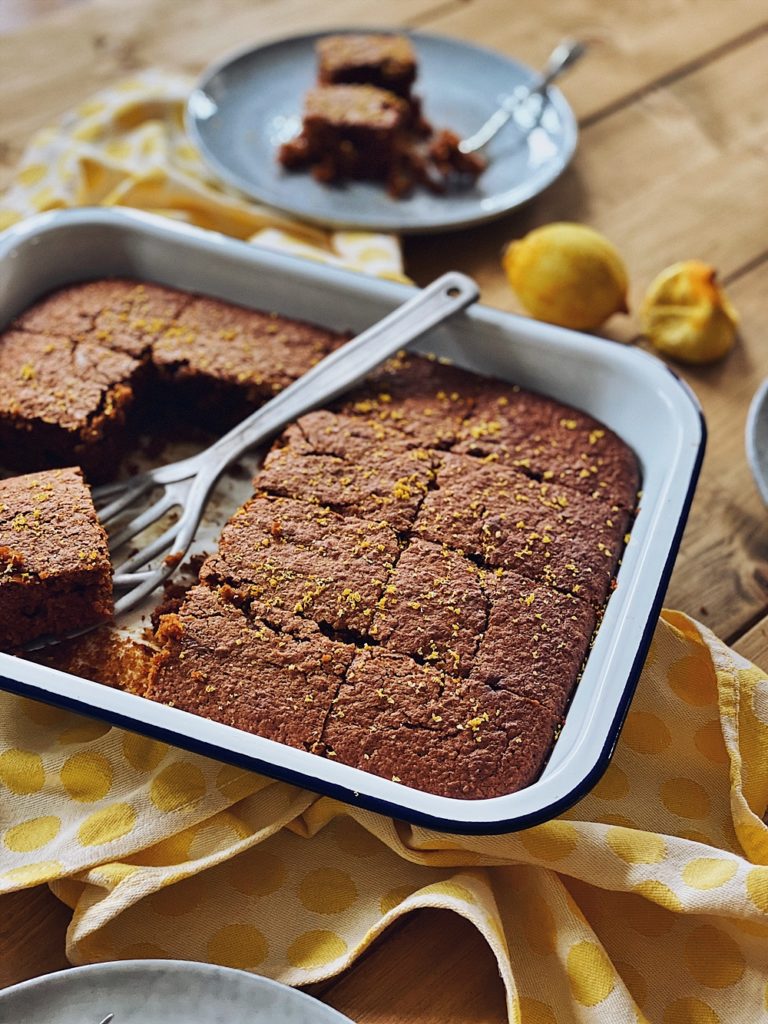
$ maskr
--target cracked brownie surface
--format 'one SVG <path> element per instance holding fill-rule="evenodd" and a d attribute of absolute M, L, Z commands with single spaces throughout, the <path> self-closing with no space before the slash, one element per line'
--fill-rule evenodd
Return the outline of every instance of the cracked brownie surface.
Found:
<path fill-rule="evenodd" d="M 461 371 L 434 361 L 404 355 L 388 363 L 347 399 L 299 419 L 277 439 L 254 481 L 254 497 L 229 521 L 217 552 L 204 564 L 200 581 L 241 616 L 279 622 L 282 637 L 307 627 L 346 652 L 333 695 L 323 686 L 316 699 L 326 711 L 319 739 L 299 743 L 315 753 L 436 794 L 465 798 L 494 797 L 529 785 L 543 768 L 563 719 L 616 570 L 630 516 L 629 494 L 637 485 L 637 468 L 618 440 L 571 412 L 577 427 L 559 426 L 564 407 Z M 505 389 L 516 410 L 537 409 L 537 424 L 554 423 L 552 438 L 598 430 L 599 452 L 615 452 L 616 479 L 599 493 L 564 482 L 543 463 L 521 465 L 498 450 L 472 454 L 465 441 L 486 414 L 488 387 L 495 405 Z M 187 670 L 163 630 L 163 676 L 180 686 Z M 218 699 L 204 700 L 196 687 L 197 712 L 225 720 Z M 248 682 L 240 675 L 240 689 L 262 687 L 256 648 Z M 255 731 L 271 736 L 276 724 L 256 724 Z M 195 616 L 186 602 L 176 618 Z M 164 700 L 157 686 L 150 695 Z"/>

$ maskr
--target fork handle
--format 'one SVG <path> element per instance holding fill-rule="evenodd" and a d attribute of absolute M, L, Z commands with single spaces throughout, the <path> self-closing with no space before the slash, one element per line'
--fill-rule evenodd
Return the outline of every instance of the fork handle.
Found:
<path fill-rule="evenodd" d="M 374 325 L 330 354 L 228 433 L 205 452 L 205 462 L 189 494 L 187 506 L 203 503 L 225 469 L 249 449 L 261 443 L 300 416 L 326 403 L 348 390 L 398 351 L 455 313 L 474 302 L 479 296 L 479 288 L 472 279 L 458 272 L 452 271 L 443 275 Z M 196 525 L 190 523 L 190 537 L 183 528 L 174 545 L 181 550 L 191 541 Z"/>

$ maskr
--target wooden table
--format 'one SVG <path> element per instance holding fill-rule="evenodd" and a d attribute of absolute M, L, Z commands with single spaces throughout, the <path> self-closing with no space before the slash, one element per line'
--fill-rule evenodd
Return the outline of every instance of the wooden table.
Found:
<path fill-rule="evenodd" d="M 538 67 L 557 38 L 568 34 L 593 41 L 592 52 L 563 86 L 580 119 L 582 134 L 578 156 L 563 178 L 526 209 L 483 228 L 406 242 L 407 267 L 419 282 L 451 266 L 471 273 L 481 284 L 485 302 L 513 311 L 517 306 L 499 267 L 501 244 L 538 224 L 558 219 L 580 220 L 605 232 L 625 255 L 633 283 L 633 305 L 654 274 L 677 259 L 698 257 L 714 263 L 742 317 L 742 334 L 736 351 L 721 365 L 683 373 L 704 405 L 711 435 L 703 473 L 666 602 L 692 614 L 753 660 L 768 662 L 768 518 L 751 480 L 744 455 L 743 428 L 749 399 L 768 370 L 768 205 L 766 201 L 768 174 L 768 9 L 754 0 L 654 0 L 602 3 L 598 0 L 512 4 L 507 0 L 393 0 L 376 14 L 377 23 L 417 27 L 492 46 Z M 153 65 L 194 73 L 215 57 L 246 42 L 299 30 L 370 22 L 370 7 L 362 0 L 337 0 L 324 6 L 305 0 L 3 0 L 0 9 L 0 61 L 4 98 L 0 124 L 0 189 L 9 180 L 25 142 L 36 128 L 127 72 Z M 472 927 L 446 911 L 418 912 L 391 930 L 347 974 L 317 989 L 319 995 L 360 1022 L 505 1021 L 502 987 L 491 955 Z M 70 912 L 42 888 L 0 898 L 0 986 L 64 967 L 64 934 Z M 609 335 L 636 344 L 637 319 L 614 319 Z"/>

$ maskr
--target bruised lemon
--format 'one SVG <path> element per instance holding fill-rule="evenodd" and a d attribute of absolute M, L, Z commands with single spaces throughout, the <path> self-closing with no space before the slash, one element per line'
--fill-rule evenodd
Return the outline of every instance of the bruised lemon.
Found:
<path fill-rule="evenodd" d="M 555 222 L 533 230 L 523 238 L 508 244 L 501 260 L 508 281 L 526 310 L 537 319 L 569 328 L 587 330 L 597 328 L 614 313 L 627 311 L 628 278 L 625 266 L 616 248 L 599 232 L 578 223 Z"/>
<path fill-rule="evenodd" d="M 703 364 L 718 360 L 729 352 L 735 341 L 738 315 L 717 281 L 715 268 L 701 261 L 689 260 L 672 265 L 657 276 L 648 289 L 641 310 L 642 329 L 657 350 L 680 361 L 695 364 Z"/>

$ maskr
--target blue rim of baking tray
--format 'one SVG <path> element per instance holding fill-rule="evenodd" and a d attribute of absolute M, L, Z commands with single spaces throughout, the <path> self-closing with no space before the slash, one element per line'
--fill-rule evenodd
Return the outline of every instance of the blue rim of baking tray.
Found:
<path fill-rule="evenodd" d="M 475 821 L 455 818 L 415 808 L 387 798 L 358 792 L 353 787 L 318 777 L 309 771 L 288 767 L 251 754 L 229 750 L 223 743 L 213 742 L 115 710 L 95 706 L 77 698 L 50 691 L 4 674 L 0 675 L 0 689 L 105 721 L 128 730 L 156 738 L 172 745 L 297 785 L 382 814 L 439 831 L 470 835 L 512 833 L 553 818 L 589 792 L 608 766 L 638 682 L 680 544 L 699 476 L 706 443 L 706 424 L 700 404 L 690 387 L 667 366 L 655 360 L 666 370 L 683 396 L 698 428 L 697 436 L 692 439 L 691 462 L 675 526 L 643 625 L 640 639 L 600 750 L 589 771 L 568 791 L 532 810 L 505 817 Z M 53 219 L 77 222 L 83 214 L 90 214 L 97 223 L 108 218 L 103 210 L 82 210 L 37 217 L 36 222 Z M 120 218 L 129 224 L 139 222 L 154 224 L 162 223 L 159 218 L 124 210 Z M 185 234 L 191 232 L 198 237 L 211 235 L 192 229 L 162 224 L 165 231 L 180 230 Z M 306 261 L 281 254 L 281 260 L 302 264 L 306 271 Z M 20 661 L 31 670 L 38 667 L 32 662 Z M 16 234 L 19 229 L 9 228 L 8 235 Z"/>
<path fill-rule="evenodd" d="M 698 401 L 687 383 L 669 368 L 667 368 L 698 412 L 701 429 L 701 437 L 683 506 L 651 609 L 607 739 L 593 768 L 573 789 L 559 799 L 532 812 L 491 822 L 459 822 L 409 808 L 404 818 L 402 806 L 376 797 L 366 796 L 316 777 L 312 788 L 320 793 L 375 812 L 439 831 L 468 835 L 492 835 L 516 832 L 552 819 L 570 807 L 591 790 L 606 770 L 614 751 L 637 685 L 653 635 L 680 545 L 701 469 L 707 440 L 706 422 Z M 219 761 L 224 761 L 306 789 L 306 775 L 251 757 L 228 752 L 217 745 L 194 739 L 172 730 L 144 723 L 137 723 L 135 719 L 102 709 L 97 714 L 93 707 L 57 694 L 51 694 L 43 700 L 36 688 L 5 676 L 0 676 L 0 688 L 9 692 L 99 719 Z"/>

